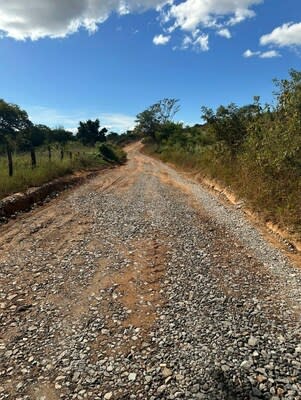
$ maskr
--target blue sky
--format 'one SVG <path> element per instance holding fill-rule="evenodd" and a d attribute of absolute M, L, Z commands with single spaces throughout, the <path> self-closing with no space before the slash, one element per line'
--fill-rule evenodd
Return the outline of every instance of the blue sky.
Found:
<path fill-rule="evenodd" d="M 149 0 L 110 0 L 27 0 L 25 5 L 23 0 L 0 0 L 0 46 L 1 58 L 0 69 L 1 97 L 26 109 L 34 122 L 52 126 L 63 125 L 69 129 L 76 129 L 79 120 L 98 117 L 102 124 L 114 130 L 122 131 L 133 126 L 135 115 L 159 99 L 166 97 L 179 98 L 182 108 L 177 118 L 188 124 L 200 123 L 200 106 L 205 105 L 212 107 L 233 102 L 243 104 L 251 102 L 254 95 L 260 95 L 263 102 L 272 101 L 273 77 L 285 78 L 290 68 L 301 69 L 301 0 L 185 0 L 179 1 Z"/>

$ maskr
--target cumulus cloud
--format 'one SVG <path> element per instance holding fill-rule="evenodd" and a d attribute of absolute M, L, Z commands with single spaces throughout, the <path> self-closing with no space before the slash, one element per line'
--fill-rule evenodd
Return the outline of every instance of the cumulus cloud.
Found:
<path fill-rule="evenodd" d="M 231 33 L 228 28 L 256 15 L 253 7 L 264 2 L 264 0 L 139 0 L 25 0 L 0 0 L 0 36 L 7 36 L 19 40 L 31 39 L 35 40 L 47 37 L 54 38 L 63 38 L 76 32 L 80 29 L 85 29 L 91 34 L 97 31 L 98 25 L 107 20 L 112 13 L 116 13 L 120 15 L 125 15 L 130 13 L 141 12 L 151 9 L 155 10 L 160 14 L 163 32 L 153 37 L 153 43 L 157 45 L 164 45 L 168 43 L 175 30 L 183 31 L 182 48 L 192 48 L 197 51 L 209 51 L 209 30 L 213 30 L 220 36 L 230 39 Z"/>
<path fill-rule="evenodd" d="M 25 1 L 21 0 L 0 0 L 0 32 L 6 36 L 19 40 L 23 40 L 28 38 L 35 40 L 46 37 L 55 38 L 65 37 L 83 28 L 92 33 L 96 31 L 98 25 L 106 20 L 113 11 L 121 15 L 133 12 L 138 12 L 152 8 L 159 9 L 167 0 L 71 0 L 29 0 Z"/>
<path fill-rule="evenodd" d="M 187 0 L 178 4 L 173 4 L 170 8 L 168 15 L 170 21 L 174 21 L 175 26 L 187 31 L 193 31 L 200 26 L 205 27 L 221 27 L 225 25 L 233 25 L 241 22 L 246 19 L 254 16 L 255 12 L 249 8 L 264 1 L 262 0 L 206 0 L 208 1 L 200 0 Z"/>
<path fill-rule="evenodd" d="M 235 10 L 234 15 L 235 16 L 231 17 L 228 23 L 230 25 L 235 25 L 242 22 L 246 19 L 248 18 L 252 18 L 256 15 L 254 11 L 247 8 L 239 8 Z"/>
<path fill-rule="evenodd" d="M 224 37 L 228 39 L 230 39 L 232 36 L 230 31 L 228 30 L 230 29 L 224 28 L 218 31 L 217 32 L 218 35 L 222 37 Z"/>
<path fill-rule="evenodd" d="M 278 51 L 274 50 L 267 51 L 263 52 L 259 51 L 252 51 L 249 49 L 243 53 L 243 57 L 247 58 L 256 57 L 262 58 L 265 59 L 270 58 L 281 57 L 280 53 Z"/>
<path fill-rule="evenodd" d="M 166 36 L 162 34 L 158 34 L 160 35 L 156 35 L 153 39 L 153 43 L 156 45 L 163 45 L 167 44 L 170 40 L 171 36 Z"/>
<path fill-rule="evenodd" d="M 260 38 L 260 45 L 273 45 L 281 47 L 290 46 L 301 46 L 301 22 L 299 23 L 286 23 L 281 26 L 274 29 L 271 33 L 264 35 Z"/>
<path fill-rule="evenodd" d="M 261 58 L 270 58 L 281 57 L 280 53 L 278 51 L 274 50 L 270 50 L 270 51 L 263 52 L 258 56 Z"/>
<path fill-rule="evenodd" d="M 167 33 L 171 33 L 178 29 L 186 32 L 184 38 L 181 49 L 186 49 L 191 47 L 195 50 L 200 51 L 205 51 L 209 50 L 209 39 L 208 30 L 215 30 L 218 35 L 230 39 L 232 36 L 228 28 L 243 21 L 248 18 L 254 17 L 256 12 L 251 8 L 263 2 L 264 0 L 187 0 L 172 4 L 163 12 L 162 22 L 164 26 L 169 25 L 166 29 Z M 199 34 L 200 30 L 202 31 L 206 30 L 206 33 Z"/>

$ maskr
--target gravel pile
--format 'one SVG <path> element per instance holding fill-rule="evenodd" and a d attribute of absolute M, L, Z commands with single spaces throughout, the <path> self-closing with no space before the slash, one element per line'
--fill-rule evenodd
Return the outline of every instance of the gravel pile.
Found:
<path fill-rule="evenodd" d="M 206 399 L 210 400 L 237 399 L 301 399 L 300 288 L 301 273 L 290 265 L 283 255 L 269 246 L 234 207 L 226 207 L 209 194 L 162 164 L 137 154 L 127 166 L 97 178 L 66 196 L 2 229 L 0 243 L 1 282 L 0 307 L 1 314 L 0 351 L 0 399 L 29 400 L 114 399 Z M 178 188 L 185 185 L 186 193 Z"/>

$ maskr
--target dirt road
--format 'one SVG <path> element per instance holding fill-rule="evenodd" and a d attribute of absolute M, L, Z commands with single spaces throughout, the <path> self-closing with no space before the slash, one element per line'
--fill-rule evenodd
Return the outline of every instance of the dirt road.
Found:
<path fill-rule="evenodd" d="M 37 399 L 42 400 L 73 399 L 270 399 L 301 399 L 301 351 L 300 330 L 301 272 L 291 264 L 280 251 L 270 246 L 261 235 L 245 218 L 241 210 L 226 204 L 195 183 L 185 178 L 171 168 L 140 153 L 140 144 L 130 147 L 128 165 L 105 172 L 78 188 L 66 192 L 48 204 L 0 227 L 0 399 Z"/>

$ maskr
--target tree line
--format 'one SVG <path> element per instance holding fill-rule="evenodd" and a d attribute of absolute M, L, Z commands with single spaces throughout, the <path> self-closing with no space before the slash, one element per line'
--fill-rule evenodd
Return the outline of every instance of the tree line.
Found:
<path fill-rule="evenodd" d="M 300 221 L 301 217 L 300 197 L 301 189 L 301 72 L 290 70 L 288 79 L 275 79 L 274 104 L 262 104 L 259 96 L 255 96 L 251 104 L 240 106 L 233 103 L 219 106 L 216 110 L 202 106 L 200 114 L 201 122 L 193 126 L 186 126 L 173 120 L 180 107 L 178 99 L 164 99 L 156 103 L 137 115 L 137 129 L 141 131 L 148 140 L 149 146 L 164 159 L 189 167 L 196 168 L 200 173 L 223 181 L 251 203 L 256 208 L 262 210 L 266 217 L 293 226 L 301 233 Z"/>
<path fill-rule="evenodd" d="M 52 160 L 52 152 L 53 148 L 58 148 L 60 152 L 60 159 L 64 160 L 66 144 L 71 141 L 78 141 L 87 146 L 95 146 L 96 143 L 101 143 L 106 141 L 106 134 L 108 131 L 105 127 L 101 127 L 99 119 L 84 121 L 80 121 L 76 135 L 62 127 L 58 127 L 54 129 L 42 124 L 34 124 L 29 118 L 27 112 L 15 104 L 9 103 L 0 98 L 0 154 L 6 154 L 7 158 L 8 172 L 9 177 L 14 175 L 13 153 L 18 152 L 28 152 L 30 155 L 32 169 L 37 166 L 37 162 L 36 149 L 43 146 L 47 149 L 49 162 Z M 68 156 L 72 157 L 71 151 Z"/>

